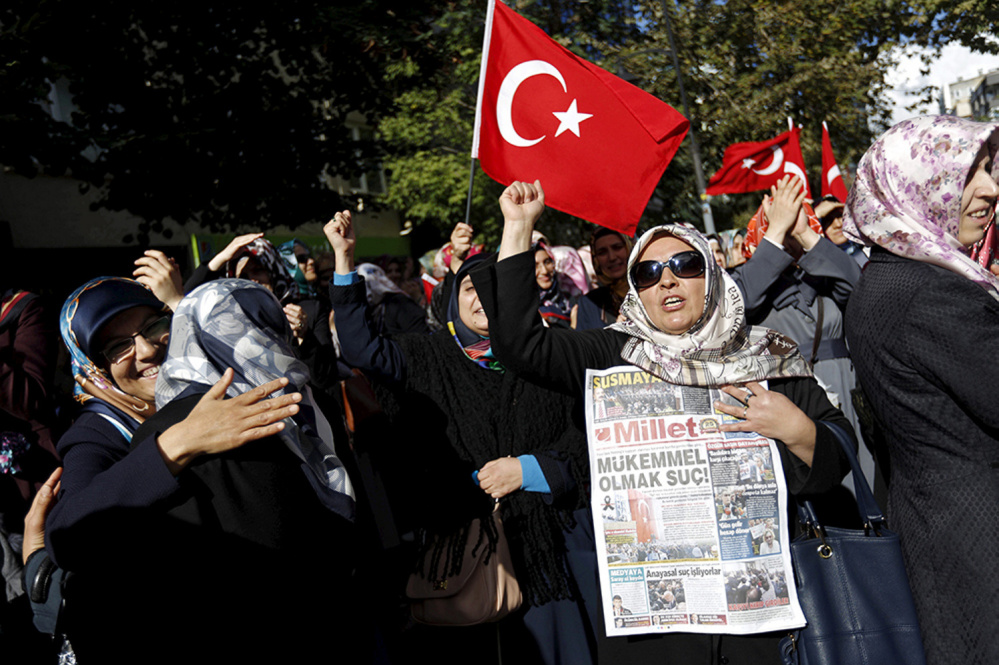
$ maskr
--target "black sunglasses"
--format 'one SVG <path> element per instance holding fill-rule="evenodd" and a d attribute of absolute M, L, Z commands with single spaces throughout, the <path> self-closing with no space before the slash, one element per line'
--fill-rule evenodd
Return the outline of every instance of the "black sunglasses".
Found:
<path fill-rule="evenodd" d="M 659 283 L 664 269 L 668 268 L 675 277 L 686 279 L 700 277 L 705 273 L 705 264 L 703 256 L 695 250 L 691 250 L 678 253 L 672 256 L 666 262 L 649 260 L 637 262 L 631 269 L 631 279 L 636 288 L 641 289 L 650 287 Z"/>

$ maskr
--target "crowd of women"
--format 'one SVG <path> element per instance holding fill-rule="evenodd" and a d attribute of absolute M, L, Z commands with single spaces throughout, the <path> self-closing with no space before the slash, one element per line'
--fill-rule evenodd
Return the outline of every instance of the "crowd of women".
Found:
<path fill-rule="evenodd" d="M 999 655 L 993 636 L 999 623 L 990 601 L 999 548 L 989 527 L 999 512 L 999 418 L 989 398 L 999 298 L 990 242 L 999 193 L 993 159 L 999 146 L 999 127 L 946 116 L 904 121 L 880 137 L 861 160 L 848 201 L 806 201 L 800 181 L 785 177 L 771 189 L 742 237 L 708 238 L 684 224 L 656 226 L 635 239 L 600 227 L 582 252 L 554 245 L 534 228 L 544 212 L 543 183 L 513 182 L 500 197 L 504 236 L 495 255 L 472 245 L 473 228 L 459 223 L 433 277 L 399 286 L 405 267 L 357 263 L 351 212 L 338 212 L 324 229 L 333 254 L 319 270 L 304 243 L 274 246 L 260 234 L 240 235 L 182 284 L 177 264 L 157 250 L 144 253 L 132 277 L 95 278 L 75 290 L 62 306 L 58 330 L 70 354 L 79 410 L 56 446 L 47 405 L 56 332 L 45 327 L 39 299 L 16 291 L 5 293 L 0 318 L 2 401 L 0 405 L 0 534 L 8 599 L 0 616 L 0 647 L 23 663 L 207 662 L 276 658 L 286 662 L 411 662 L 422 652 L 444 662 L 631 663 L 777 663 L 779 634 L 682 633 L 608 638 L 604 615 L 631 612 L 600 598 L 583 403 L 585 371 L 628 365 L 675 385 L 720 389 L 734 400 L 714 403 L 725 432 L 754 432 L 775 441 L 789 494 L 816 497 L 836 491 L 849 467 L 833 430 L 845 431 L 874 453 L 891 523 L 900 534 L 928 663 L 992 663 Z M 495 624 L 444 628 L 414 625 L 402 619 L 406 578 L 453 574 L 508 547 L 524 605 Z M 672 609 L 696 592 L 671 579 L 656 610 Z M 785 593 L 791 577 L 757 574 L 760 595 Z M 643 395 L 622 390 L 612 405 L 627 413 Z M 861 387 L 873 417 L 862 427 L 854 400 Z M 758 548 L 780 553 L 781 541 L 767 528 Z M 743 577 L 732 578 L 733 593 L 753 586 Z"/>

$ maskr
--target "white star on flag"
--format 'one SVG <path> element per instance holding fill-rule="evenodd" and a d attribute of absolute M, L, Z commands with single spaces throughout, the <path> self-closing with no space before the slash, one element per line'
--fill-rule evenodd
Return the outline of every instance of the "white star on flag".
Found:
<path fill-rule="evenodd" d="M 755 160 L 751 159 L 752 158 L 748 158 L 743 160 L 742 165 L 742 169 L 751 169 L 755 164 Z"/>
<path fill-rule="evenodd" d="M 556 138 L 565 131 L 568 130 L 580 138 L 579 124 L 584 120 L 592 117 L 592 114 L 579 113 L 577 110 L 577 100 L 574 98 L 568 109 L 564 112 L 552 112 L 555 117 L 561 122 L 555 134 Z"/>

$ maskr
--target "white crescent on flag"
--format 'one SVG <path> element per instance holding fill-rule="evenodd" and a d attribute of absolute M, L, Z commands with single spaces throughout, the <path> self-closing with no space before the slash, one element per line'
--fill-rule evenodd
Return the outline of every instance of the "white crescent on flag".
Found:
<path fill-rule="evenodd" d="M 784 172 L 797 176 L 803 184 L 807 184 L 807 179 L 803 171 L 800 166 L 792 162 L 786 162 L 784 165 Z"/>
<path fill-rule="evenodd" d="M 519 135 L 513 125 L 512 118 L 512 103 L 517 90 L 521 83 L 532 76 L 541 75 L 548 75 L 557 79 L 560 83 L 564 92 L 568 92 L 562 75 L 556 67 L 543 60 L 531 60 L 519 64 L 512 68 L 502 82 L 497 98 L 496 114 L 498 127 L 502 137 L 507 142 L 517 147 L 529 147 L 538 143 L 546 137 L 545 135 L 535 139 L 525 139 Z"/>
<path fill-rule="evenodd" d="M 841 176 L 840 170 L 838 165 L 834 165 L 827 173 L 827 182 L 830 186 L 835 179 Z"/>
<path fill-rule="evenodd" d="M 760 175 L 769 175 L 776 172 L 780 167 L 783 162 L 784 157 L 783 155 L 783 151 L 780 146 L 770 146 L 773 153 L 773 158 L 771 163 L 767 168 L 759 170 L 755 169 L 751 169 L 753 173 Z"/>

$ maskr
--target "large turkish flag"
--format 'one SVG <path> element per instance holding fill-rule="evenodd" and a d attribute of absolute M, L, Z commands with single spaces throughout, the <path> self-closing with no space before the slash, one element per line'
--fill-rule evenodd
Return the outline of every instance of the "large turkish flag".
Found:
<path fill-rule="evenodd" d="M 706 193 L 710 195 L 751 192 L 768 189 L 786 175 L 797 175 L 803 183 L 808 195 L 808 183 L 799 141 L 800 128 L 796 127 L 768 141 L 731 144 L 724 152 L 722 167 L 710 178 Z"/>
<path fill-rule="evenodd" d="M 472 157 L 478 158 L 485 173 L 501 183 L 541 180 L 548 206 L 633 236 L 642 213 L 664 171 L 685 136 L 690 123 L 668 104 L 577 56 L 550 39 L 543 31 L 497 0 L 490 3 L 484 43 Z"/>

